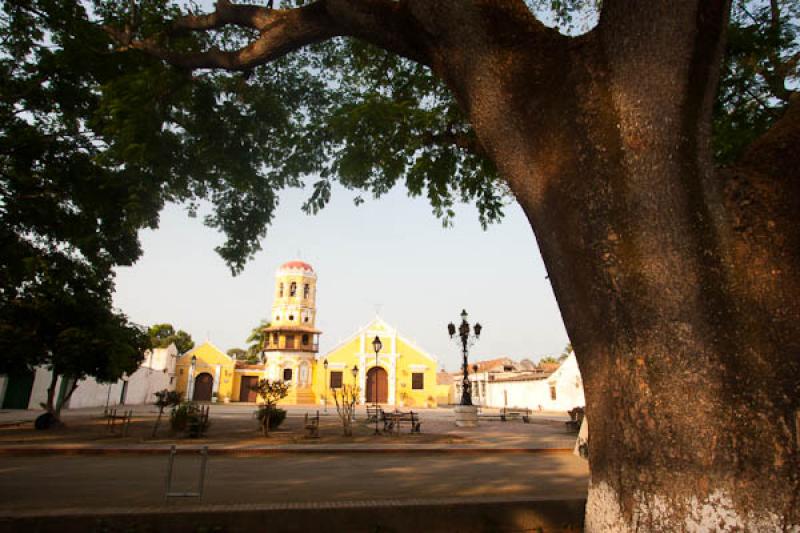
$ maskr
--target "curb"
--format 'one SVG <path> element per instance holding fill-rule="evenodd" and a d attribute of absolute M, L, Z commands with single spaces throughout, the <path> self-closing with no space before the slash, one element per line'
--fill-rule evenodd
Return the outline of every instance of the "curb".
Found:
<path fill-rule="evenodd" d="M 574 448 L 489 448 L 483 447 L 445 448 L 441 447 L 431 448 L 396 448 L 380 448 L 376 447 L 366 448 L 317 447 L 269 448 L 217 448 L 209 447 L 208 454 L 219 456 L 259 456 L 289 454 L 466 454 L 484 454 L 488 453 L 505 454 L 559 454 L 572 453 Z M 152 455 L 167 455 L 171 448 L 164 447 L 130 448 L 109 448 L 27 447 L 0 447 L 0 457 L 21 456 L 125 456 Z M 177 447 L 178 454 L 195 454 L 202 450 L 201 446 Z"/>
<path fill-rule="evenodd" d="M 363 509 L 387 507 L 430 507 L 464 505 L 519 504 L 542 504 L 555 502 L 574 503 L 585 506 L 586 497 L 565 497 L 557 498 L 522 496 L 501 496 L 497 497 L 449 497 L 422 499 L 416 498 L 398 499 L 349 500 L 294 501 L 269 503 L 229 504 L 195 504 L 178 507 L 166 505 L 153 505 L 137 507 L 122 507 L 90 508 L 74 507 L 40 510 L 0 511 L 0 519 L 89 516 L 140 515 L 169 514 L 180 514 L 196 512 L 213 513 L 225 513 L 256 512 L 292 510 Z"/>

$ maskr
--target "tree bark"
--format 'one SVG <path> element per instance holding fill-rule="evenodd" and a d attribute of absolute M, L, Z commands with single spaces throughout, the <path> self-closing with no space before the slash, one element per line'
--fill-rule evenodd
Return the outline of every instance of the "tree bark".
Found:
<path fill-rule="evenodd" d="M 333 33 L 358 37 L 428 64 L 452 91 L 469 118 L 484 154 L 496 164 L 531 223 L 583 375 L 591 431 L 589 445 L 591 476 L 586 522 L 587 531 L 790 530 L 800 529 L 800 457 L 797 420 L 800 403 L 800 248 L 799 103 L 748 151 L 736 167 L 715 170 L 710 153 L 710 119 L 730 6 L 725 0 L 685 0 L 638 2 L 604 1 L 599 26 L 586 35 L 571 39 L 543 26 L 520 0 L 406 0 L 401 2 L 328 0 L 315 3 Z M 371 14 L 388 9 L 396 15 L 380 37 L 367 7 Z"/>

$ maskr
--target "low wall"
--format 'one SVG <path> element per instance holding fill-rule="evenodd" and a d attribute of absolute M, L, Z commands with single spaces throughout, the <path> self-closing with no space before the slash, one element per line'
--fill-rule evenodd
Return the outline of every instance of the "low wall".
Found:
<path fill-rule="evenodd" d="M 343 502 L 313 505 L 296 505 L 290 504 L 266 506 L 248 505 L 218 506 L 195 509 L 155 508 L 122 510 L 111 513 L 82 514 L 78 511 L 63 513 L 45 511 L 39 516 L 0 517 L 0 530 L 68 533 L 90 531 L 117 532 L 171 532 L 224 531 L 228 533 L 260 531 L 302 533 L 345 531 L 349 533 L 400 532 L 410 531 L 431 532 L 499 532 L 540 531 L 545 532 L 582 531 L 585 499 L 569 500 L 540 500 L 504 502 L 435 504 L 392 502 Z"/>

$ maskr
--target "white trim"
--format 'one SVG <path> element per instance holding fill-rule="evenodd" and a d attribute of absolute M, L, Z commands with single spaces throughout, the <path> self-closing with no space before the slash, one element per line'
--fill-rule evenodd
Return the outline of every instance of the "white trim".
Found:
<path fill-rule="evenodd" d="M 430 368 L 426 365 L 416 364 L 411 364 L 413 365 L 408 365 L 408 369 L 412 371 L 421 371 L 423 372 L 428 370 Z"/>

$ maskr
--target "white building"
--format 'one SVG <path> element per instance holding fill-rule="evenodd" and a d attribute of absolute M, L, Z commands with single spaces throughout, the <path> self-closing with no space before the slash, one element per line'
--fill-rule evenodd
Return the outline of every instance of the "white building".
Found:
<path fill-rule="evenodd" d="M 103 406 L 148 404 L 154 402 L 154 393 L 164 389 L 175 390 L 175 364 L 179 354 L 176 345 L 172 344 L 166 348 L 159 348 L 146 352 L 142 364 L 133 374 L 125 376 L 113 383 L 99 383 L 92 377 L 81 380 L 64 408 L 98 407 Z M 52 375 L 50 370 L 45 367 L 38 367 L 33 373 L 17 376 L 0 375 L 0 405 L 4 408 L 39 409 L 46 401 Z M 68 392 L 70 384 L 59 378 L 56 384 L 57 395 L 62 396 Z"/>
<path fill-rule="evenodd" d="M 502 369 L 473 372 L 469 376 L 471 383 L 473 404 L 487 407 L 500 408 L 506 407 L 527 408 L 537 411 L 567 411 L 575 407 L 586 406 L 582 380 L 575 355 L 571 354 L 555 371 L 549 372 L 538 370 L 510 370 Z M 455 401 L 461 398 L 460 383 L 457 379 L 455 383 Z"/>

